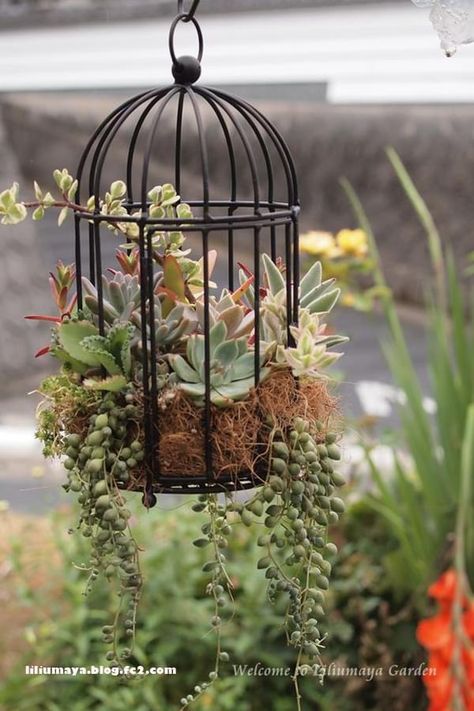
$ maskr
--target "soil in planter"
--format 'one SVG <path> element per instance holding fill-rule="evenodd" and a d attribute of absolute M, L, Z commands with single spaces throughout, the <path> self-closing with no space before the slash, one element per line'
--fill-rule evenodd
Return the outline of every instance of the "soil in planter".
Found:
<path fill-rule="evenodd" d="M 305 379 L 295 379 L 287 369 L 276 371 L 245 400 L 226 408 L 212 407 L 212 419 L 211 436 L 214 468 L 218 477 L 226 475 L 237 478 L 241 472 L 250 473 L 257 478 L 265 478 L 268 465 L 268 454 L 272 432 L 276 429 L 285 431 L 291 427 L 297 416 L 322 425 L 321 434 L 324 439 L 325 430 L 337 428 L 337 400 L 329 391 L 327 382 L 323 380 Z M 162 475 L 197 476 L 206 474 L 205 451 L 205 431 L 203 410 L 180 392 L 161 410 L 159 452 Z M 137 476 L 133 484 L 142 483 Z"/>

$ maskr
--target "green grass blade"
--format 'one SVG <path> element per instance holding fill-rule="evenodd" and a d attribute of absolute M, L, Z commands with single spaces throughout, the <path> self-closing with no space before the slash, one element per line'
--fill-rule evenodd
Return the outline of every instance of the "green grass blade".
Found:
<path fill-rule="evenodd" d="M 401 185 L 418 217 L 426 233 L 432 263 L 436 276 L 439 299 L 444 306 L 446 302 L 445 270 L 444 259 L 441 238 L 431 213 L 400 158 L 398 154 L 393 147 L 387 147 L 386 152 L 389 160 L 399 180 Z"/>

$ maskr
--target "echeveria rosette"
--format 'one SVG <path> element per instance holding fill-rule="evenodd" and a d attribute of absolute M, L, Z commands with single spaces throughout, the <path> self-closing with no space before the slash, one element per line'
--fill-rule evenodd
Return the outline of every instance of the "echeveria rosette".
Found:
<path fill-rule="evenodd" d="M 251 334 L 254 327 L 254 311 L 246 308 L 241 304 L 236 302 L 236 297 L 226 289 L 222 291 L 219 300 L 211 296 L 209 300 L 209 315 L 211 327 L 221 321 L 225 323 L 227 330 L 227 339 L 238 339 Z M 199 324 L 202 331 L 204 331 L 205 319 L 205 307 L 203 299 L 201 298 L 196 301 L 196 310 L 199 320 Z"/>
<path fill-rule="evenodd" d="M 255 366 L 255 352 L 249 348 L 247 338 L 227 339 L 227 327 L 223 321 L 219 321 L 210 331 L 210 366 L 211 402 L 220 407 L 228 406 L 247 397 L 255 386 L 254 370 Z M 170 365 L 178 379 L 178 388 L 202 406 L 205 400 L 206 387 L 205 368 L 205 336 L 196 333 L 187 340 L 186 358 L 179 354 L 168 356 Z M 261 353 L 260 383 L 269 376 L 271 369 L 264 365 L 267 359 L 267 353 Z"/>
<path fill-rule="evenodd" d="M 261 332 L 262 339 L 266 347 L 275 349 L 279 346 L 287 346 L 287 287 L 285 279 L 279 267 L 272 261 L 268 255 L 264 254 L 263 259 L 265 281 L 260 306 Z M 306 274 L 301 281 L 299 289 L 299 317 L 305 312 L 317 316 L 325 315 L 331 312 L 338 300 L 341 292 L 339 288 L 335 287 L 335 279 L 322 280 L 322 265 L 317 261 Z M 245 298 L 250 308 L 255 309 L 254 288 L 250 287 L 247 291 Z M 248 275 L 241 269 L 240 276 L 241 285 L 245 283 Z"/>

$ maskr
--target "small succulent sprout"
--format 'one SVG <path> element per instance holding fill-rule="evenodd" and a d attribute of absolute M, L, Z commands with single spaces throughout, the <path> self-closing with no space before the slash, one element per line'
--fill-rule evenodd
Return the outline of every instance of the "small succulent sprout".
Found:
<path fill-rule="evenodd" d="M 1 222 L 4 225 L 14 225 L 23 221 L 27 216 L 27 210 L 24 204 L 18 201 L 19 185 L 16 181 L 10 188 L 0 193 L 0 216 L 2 217 Z"/>
<path fill-rule="evenodd" d="M 139 275 L 140 263 L 140 256 L 138 248 L 132 248 L 130 251 L 116 250 L 116 258 L 123 273 L 130 276 L 134 276 Z"/>
<path fill-rule="evenodd" d="M 328 353 L 326 344 L 319 344 L 313 337 L 309 330 L 304 330 L 300 336 L 295 348 L 284 348 L 280 346 L 278 352 L 278 360 L 287 362 L 295 377 L 309 376 L 317 378 L 320 377 L 327 377 L 324 372 L 325 369 L 337 361 L 342 355 L 342 353 Z"/>
<path fill-rule="evenodd" d="M 297 326 L 290 326 L 290 331 L 295 341 L 298 341 L 304 332 L 311 334 L 315 343 L 319 345 L 324 345 L 328 348 L 343 344 L 349 341 L 348 337 L 327 333 L 327 324 L 321 324 L 320 319 L 318 314 L 312 313 L 307 309 L 301 309 L 299 315 L 299 321 Z"/>
<path fill-rule="evenodd" d="M 44 194 L 41 189 L 37 182 L 35 180 L 34 185 L 36 199 L 40 202 L 42 207 L 46 209 L 53 206 L 57 202 L 53 196 L 49 191 Z M 71 192 L 71 190 L 74 186 L 74 194 L 77 190 L 77 181 L 75 181 L 69 192 Z"/>
<path fill-rule="evenodd" d="M 106 194 L 105 201 L 108 202 L 115 200 L 119 200 L 126 197 L 127 191 L 127 186 L 125 182 L 120 180 L 117 180 L 112 183 L 110 187 L 110 192 Z"/>
<path fill-rule="evenodd" d="M 202 298 L 204 283 L 204 256 L 197 261 L 186 259 L 180 259 L 180 264 L 186 279 L 187 285 L 190 291 L 196 299 Z M 216 265 L 217 259 L 217 250 L 209 250 L 207 254 L 207 262 L 209 278 L 208 285 L 210 289 L 217 288 L 217 284 L 211 280 L 211 277 Z"/>
<path fill-rule="evenodd" d="M 53 172 L 53 177 L 55 182 L 62 194 L 67 194 L 75 184 L 77 188 L 77 181 L 70 175 L 68 170 L 65 168 L 61 170 L 57 169 Z"/>

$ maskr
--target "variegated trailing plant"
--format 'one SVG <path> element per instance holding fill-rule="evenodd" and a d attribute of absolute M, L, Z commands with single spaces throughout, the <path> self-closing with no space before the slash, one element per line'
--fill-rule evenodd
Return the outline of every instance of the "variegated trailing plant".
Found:
<path fill-rule="evenodd" d="M 38 351 L 37 356 L 49 354 L 59 362 L 60 373 L 45 379 L 38 389 L 44 398 L 38 410 L 38 437 L 43 443 L 45 456 L 62 456 L 67 474 L 66 490 L 76 493 L 80 508 L 77 530 L 92 543 L 90 560 L 82 566 L 88 573 L 87 593 L 100 574 L 117 584 L 120 603 L 113 623 L 103 628 L 104 641 L 111 646 L 106 658 L 115 665 L 133 656 L 137 608 L 142 588 L 138 549 L 129 526 L 126 490 L 142 467 L 144 446 L 141 422 L 143 344 L 137 222 L 126 221 L 107 224 L 111 231 L 125 240 L 116 253 L 119 268 L 102 275 L 104 336 L 98 331 L 99 298 L 96 286 L 83 276 L 84 307 L 78 311 L 74 289 L 76 267 L 59 262 L 49 281 L 59 315 L 26 317 L 52 323 L 50 343 Z M 298 651 L 294 675 L 298 709 L 302 701 L 297 680 L 308 663 L 318 666 L 321 643 L 319 624 L 335 546 L 327 541 L 328 526 L 336 521 L 345 506 L 335 494 L 344 481 L 334 467 L 340 456 L 336 434 L 301 414 L 286 431 L 275 427 L 269 435 L 268 476 L 262 487 L 245 503 L 234 502 L 229 494 L 223 503 L 214 495 L 201 495 L 192 508 L 208 512 L 208 520 L 194 544 L 213 551 L 203 569 L 212 576 L 207 590 L 216 605 L 212 623 L 217 639 L 216 665 L 207 680 L 179 702 L 186 708 L 220 676 L 220 664 L 229 657 L 221 647 L 222 618 L 233 599 L 232 581 L 225 568 L 225 552 L 232 523 L 239 519 L 248 526 L 262 517 L 267 533 L 258 538 L 263 554 L 258 563 L 268 581 L 268 598 L 272 603 L 282 596 L 288 597 L 284 620 L 290 644 Z M 239 289 L 216 294 L 217 285 L 209 282 L 210 365 L 211 404 L 218 410 L 244 402 L 255 392 L 255 325 L 259 322 L 260 383 L 264 383 L 283 370 L 298 380 L 328 378 L 326 369 L 342 355 L 330 350 L 347 340 L 331 334 L 321 320 L 334 308 L 340 293 L 333 280 L 323 281 L 321 265 L 317 262 L 302 279 L 299 288 L 299 325 L 287 325 L 287 287 L 283 266 L 262 255 L 264 279 L 256 312 L 253 274 L 241 264 Z M 194 260 L 181 232 L 159 232 L 152 235 L 155 274 L 153 287 L 155 336 L 159 400 L 165 402 L 181 394 L 197 408 L 204 406 L 206 386 L 204 275 L 203 259 Z M 34 220 L 41 220 L 48 209 L 59 208 L 59 224 L 77 210 L 84 216 L 98 209 L 105 217 L 131 214 L 126 206 L 127 185 L 116 180 L 102 199 L 92 196 L 82 205 L 76 203 L 77 182 L 65 169 L 53 172 L 58 194 L 46 192 L 35 182 L 35 200 L 20 202 L 17 183 L 0 194 L 0 222 L 14 226 L 26 218 L 30 209 Z M 167 183 L 148 192 L 149 210 L 152 217 L 193 217 L 189 206 L 182 203 L 173 186 Z M 208 252 L 210 275 L 218 254 Z"/>

